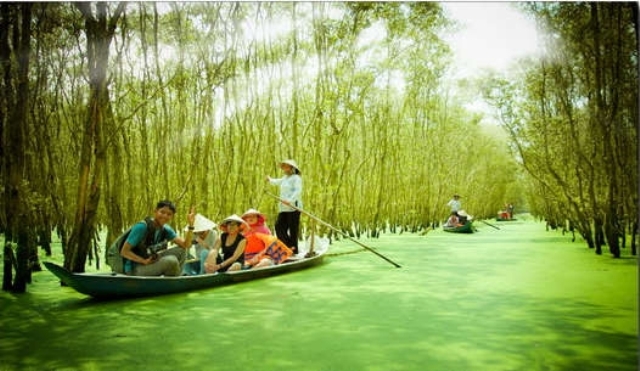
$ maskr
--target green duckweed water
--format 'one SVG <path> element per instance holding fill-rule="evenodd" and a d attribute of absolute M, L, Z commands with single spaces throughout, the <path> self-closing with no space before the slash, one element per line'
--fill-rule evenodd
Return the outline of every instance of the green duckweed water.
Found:
<path fill-rule="evenodd" d="M 530 221 L 499 224 L 500 230 L 478 223 L 478 233 L 463 235 L 434 231 L 424 236 L 413 234 L 389 235 L 362 241 L 402 266 L 397 268 L 368 252 L 328 257 L 322 266 L 300 272 L 220 288 L 153 298 L 106 302 L 95 301 L 60 285 L 49 272 L 37 273 L 27 295 L 0 294 L 0 371 L 27 370 L 135 371 L 148 370 L 365 370 L 369 371 L 434 370 L 450 371 L 501 370 L 584 370 L 629 371 L 638 369 L 638 320 L 637 261 L 626 248 L 621 259 L 595 255 L 582 241 L 573 243 L 559 232 L 546 232 L 543 224 Z M 347 252 L 359 247 L 350 241 L 340 241 L 332 245 L 332 252 Z"/>

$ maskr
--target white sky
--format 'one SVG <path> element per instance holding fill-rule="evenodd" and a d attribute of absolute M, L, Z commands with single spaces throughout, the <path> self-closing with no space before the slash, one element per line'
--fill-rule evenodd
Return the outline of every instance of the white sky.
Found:
<path fill-rule="evenodd" d="M 521 57 L 537 53 L 539 39 L 535 23 L 513 7 L 511 2 L 442 2 L 442 6 L 451 17 L 460 23 L 461 28 L 456 34 L 445 37 L 450 42 L 456 57 L 456 63 L 461 75 L 466 76 L 473 75 L 478 69 L 491 68 L 502 70 L 508 67 L 510 63 Z"/>

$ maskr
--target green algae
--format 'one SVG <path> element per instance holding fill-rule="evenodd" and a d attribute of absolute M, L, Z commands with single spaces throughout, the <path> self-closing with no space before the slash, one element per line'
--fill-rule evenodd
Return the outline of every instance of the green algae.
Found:
<path fill-rule="evenodd" d="M 402 265 L 398 269 L 369 252 L 338 255 L 359 248 L 349 240 L 332 244 L 333 255 L 322 266 L 295 273 L 219 288 L 153 298 L 106 302 L 96 301 L 61 286 L 49 272 L 37 273 L 27 295 L 1 294 L 0 371 L 27 370 L 360 370 L 445 370 L 449 371 L 494 370 L 637 370 L 638 330 L 637 260 L 625 248 L 621 259 L 595 255 L 581 242 L 572 243 L 558 232 L 545 232 L 543 223 L 521 222 L 500 226 L 500 231 L 478 223 L 478 233 L 463 236 L 434 230 L 425 236 L 415 234 L 389 235 L 362 241 Z"/>

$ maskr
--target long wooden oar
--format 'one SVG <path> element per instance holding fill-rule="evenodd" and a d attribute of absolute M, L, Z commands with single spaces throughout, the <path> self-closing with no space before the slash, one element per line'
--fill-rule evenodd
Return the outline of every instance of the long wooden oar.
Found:
<path fill-rule="evenodd" d="M 483 220 L 479 220 L 485 224 L 490 226 L 498 230 L 500 230 L 500 228 L 487 222 Z"/>
<path fill-rule="evenodd" d="M 333 226 L 314 215 L 302 209 L 288 203 L 287 205 L 300 212 L 308 216 L 314 220 L 324 225 L 338 233 L 362 247 L 378 256 L 398 268 L 402 267 L 383 255 L 376 251 L 372 248 L 365 245 L 359 241 L 353 238 L 346 233 Z M 268 195 L 282 202 L 285 201 L 277 196 L 269 192 L 265 191 Z"/>

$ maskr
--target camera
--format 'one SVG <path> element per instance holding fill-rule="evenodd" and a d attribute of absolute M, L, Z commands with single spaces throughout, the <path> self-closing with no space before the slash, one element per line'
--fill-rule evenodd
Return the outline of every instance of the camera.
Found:
<path fill-rule="evenodd" d="M 157 255 L 157 253 L 168 248 L 168 244 L 167 240 L 162 242 L 148 246 L 147 249 L 149 255 Z"/>

